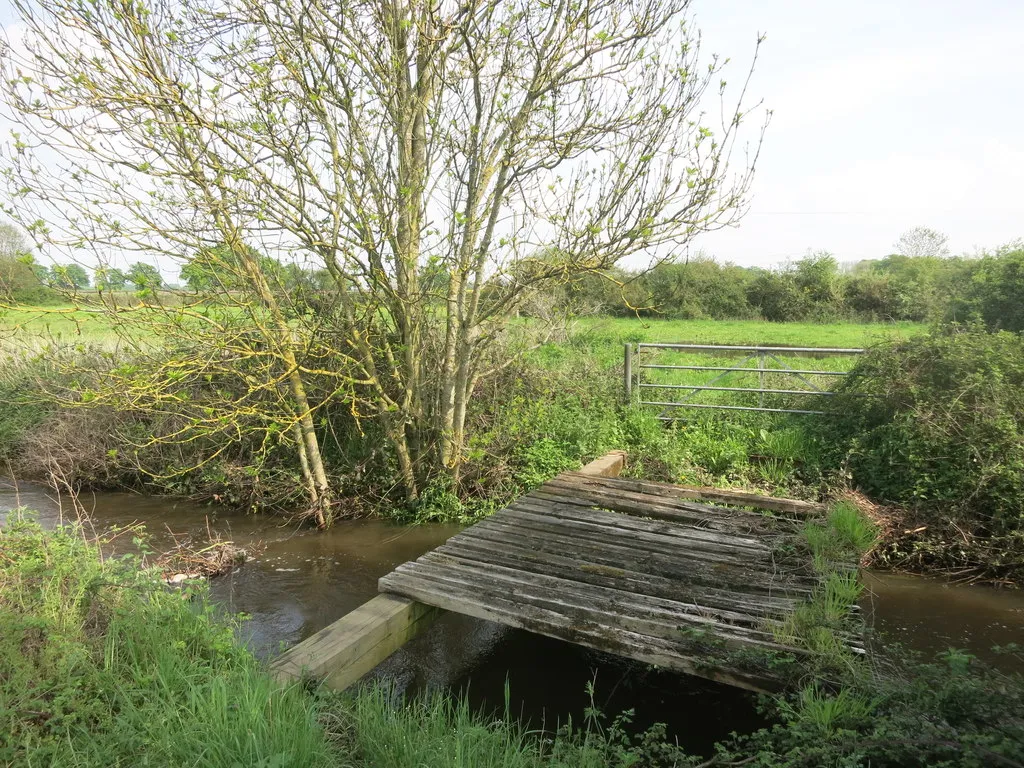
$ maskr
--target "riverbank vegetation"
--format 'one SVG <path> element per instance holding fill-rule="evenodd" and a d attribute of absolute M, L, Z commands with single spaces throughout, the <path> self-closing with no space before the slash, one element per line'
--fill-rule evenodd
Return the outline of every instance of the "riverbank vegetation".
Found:
<path fill-rule="evenodd" d="M 173 590 L 136 559 L 110 556 L 74 529 L 52 532 L 11 517 L 0 532 L 0 762 L 16 765 L 405 766 L 1020 765 L 1024 732 L 1021 681 L 980 668 L 955 649 L 933 666 L 869 659 L 849 651 L 850 614 L 861 588 L 846 559 L 1012 585 L 1024 581 L 1024 308 L 1024 248 L 1020 242 L 969 257 L 949 255 L 940 233 L 915 229 L 880 259 L 845 266 L 823 251 L 775 269 L 745 268 L 686 255 L 702 233 L 735 225 L 746 210 L 769 114 L 748 89 L 761 38 L 746 70 L 703 52 L 687 0 L 640 0 L 623 13 L 621 3 L 315 4 L 274 1 L 137 0 L 127 3 L 15 0 L 17 39 L 0 41 L 0 90 L 15 130 L 0 171 L 8 193 L 2 207 L 22 228 L 0 227 L 0 298 L 7 314 L 0 345 L 0 460 L 17 478 L 42 479 L 64 492 L 88 487 L 179 494 L 253 512 L 284 512 L 326 528 L 341 516 L 378 514 L 405 521 L 476 520 L 553 476 L 610 449 L 626 449 L 635 477 L 749 488 L 830 503 L 828 520 L 807 524 L 802 543 L 821 580 L 808 603 L 767 631 L 823 660 L 790 694 L 761 702 L 772 726 L 719 744 L 715 756 L 687 754 L 658 730 L 632 735 L 626 716 L 538 734 L 511 720 L 483 718 L 445 695 L 397 705 L 390 690 L 338 696 L 275 684 L 196 585 Z M 788 412 L 667 419 L 622 398 L 622 345 L 651 340 L 870 347 L 859 360 L 820 362 L 838 382 L 815 419 Z M 54 264 L 45 267 L 25 248 L 24 231 Z"/>
<path fill-rule="evenodd" d="M 942 573 L 962 578 L 1019 584 L 1024 574 L 1024 383 L 1024 342 L 1020 334 L 972 328 L 949 327 L 899 342 L 879 345 L 862 358 L 838 387 L 829 427 L 832 440 L 822 441 L 834 462 L 839 462 L 855 484 L 869 496 L 890 502 L 889 533 L 875 555 L 875 562 L 891 566 Z"/>
<path fill-rule="evenodd" d="M 858 489 L 878 504 L 884 536 L 871 562 L 911 570 L 942 571 L 957 578 L 1013 583 L 1022 579 L 1019 510 L 1024 494 L 1020 479 L 1022 341 L 1018 334 L 978 326 L 858 325 L 770 324 L 752 321 L 633 321 L 592 318 L 546 329 L 540 346 L 531 320 L 523 319 L 503 370 L 478 383 L 466 415 L 467 445 L 458 476 L 437 475 L 413 502 L 403 501 L 383 426 L 333 396 L 331 378 L 307 377 L 306 397 L 322 403 L 316 429 L 333 493 L 330 516 L 383 513 L 405 520 L 475 520 L 558 473 L 615 448 L 630 452 L 629 474 L 668 482 L 746 487 L 806 499 L 828 499 Z M 71 487 L 118 488 L 180 494 L 255 511 L 293 512 L 306 508 L 303 481 L 279 393 L 252 383 L 269 380 L 257 363 L 232 359 L 231 372 L 179 376 L 180 349 L 156 352 L 59 342 L 39 351 L 8 355 L 0 369 L 0 456 L 19 478 L 58 479 Z M 814 343 L 869 347 L 864 357 L 815 361 L 818 368 L 849 369 L 825 404 L 826 416 L 695 414 L 666 427 L 652 411 L 622 402 L 622 350 L 625 343 L 660 340 L 730 343 L 790 342 L 809 338 Z M 731 364 L 696 354 L 672 363 Z"/>
<path fill-rule="evenodd" d="M 12 766 L 53 765 L 82 767 L 128 765 L 225 767 L 239 765 L 284 768 L 328 765 L 358 768 L 508 768 L 684 767 L 738 764 L 762 766 L 920 765 L 951 766 L 1018 765 L 1024 758 L 1024 680 L 982 667 L 967 654 L 953 650 L 933 664 L 908 663 L 904 657 L 872 664 L 862 659 L 850 663 L 833 682 L 808 681 L 791 694 L 761 700 L 769 726 L 718 744 L 713 755 L 694 755 L 667 739 L 663 726 L 635 734 L 628 713 L 610 718 L 592 708 L 584 721 L 541 733 L 506 716 L 497 718 L 473 712 L 463 701 L 442 693 L 407 702 L 383 687 L 341 695 L 273 683 L 260 663 L 234 639 L 235 620 L 212 608 L 202 585 L 171 588 L 133 557 L 103 555 L 102 542 L 86 540 L 79 529 L 67 527 L 48 532 L 24 517 L 13 516 L 0 531 L 0 623 L 0 764 Z"/>

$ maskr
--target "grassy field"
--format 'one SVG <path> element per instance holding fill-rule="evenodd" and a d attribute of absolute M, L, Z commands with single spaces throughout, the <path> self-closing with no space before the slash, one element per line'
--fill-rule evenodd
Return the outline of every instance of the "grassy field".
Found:
<path fill-rule="evenodd" d="M 856 355 L 831 356 L 782 354 L 760 360 L 746 351 L 718 352 L 644 348 L 634 361 L 643 401 L 676 402 L 682 398 L 697 404 L 721 404 L 818 410 L 822 404 L 819 396 L 766 395 L 763 399 L 751 394 L 726 391 L 672 389 L 691 385 L 742 388 L 755 387 L 780 390 L 807 390 L 812 385 L 828 390 L 855 363 Z M 806 323 L 772 323 L 760 321 L 654 320 L 598 317 L 580 320 L 567 345 L 549 345 L 540 355 L 551 366 L 556 366 L 567 357 L 583 353 L 607 368 L 622 366 L 625 342 L 853 348 L 868 347 L 883 339 L 907 337 L 924 331 L 926 326 L 919 324 L 869 324 L 841 323 L 825 325 Z M 775 373 L 681 370 L 640 367 L 665 365 L 758 368 L 835 371 L 837 376 L 801 375 Z"/>
<path fill-rule="evenodd" d="M 629 335 L 632 341 L 671 343 L 706 343 L 740 345 L 772 345 L 838 347 L 864 347 L 879 339 L 914 335 L 926 331 L 927 325 L 914 323 L 872 324 L 844 323 L 824 324 L 802 323 L 776 323 L 753 320 L 645 320 L 634 318 L 619 318 L 597 317 L 579 321 L 580 328 L 601 333 Z"/>
<path fill-rule="evenodd" d="M 761 321 L 671 320 L 643 320 L 636 318 L 589 317 L 578 320 L 567 344 L 551 344 L 537 355 L 551 365 L 558 365 L 568 356 L 586 355 L 606 369 L 622 365 L 624 342 L 831 347 L 866 347 L 883 338 L 904 337 L 923 332 L 925 325 L 909 323 L 891 324 L 836 323 L 827 325 L 806 323 L 772 323 Z M 109 314 L 67 306 L 29 307 L 0 311 L 0 350 L 36 349 L 51 341 L 113 346 L 116 340 Z M 764 387 L 774 389 L 805 389 L 801 382 L 788 375 L 767 374 L 762 378 L 755 374 L 651 369 L 643 371 L 644 399 L 666 403 L 685 397 L 692 402 L 803 408 L 818 408 L 809 397 L 785 400 L 779 396 L 762 397 L 720 391 L 679 391 L 654 385 L 710 385 L 730 387 Z M 645 349 L 639 364 L 758 367 L 758 360 L 746 360 L 746 354 L 716 354 Z M 844 372 L 853 364 L 854 357 L 822 357 L 810 363 L 804 358 L 787 354 L 765 364 L 769 366 Z M 820 382 L 826 390 L 837 379 L 828 377 L 811 377 L 815 384 Z"/>
<path fill-rule="evenodd" d="M 29 345 L 51 340 L 90 343 L 110 343 L 115 337 L 107 314 L 79 309 L 72 306 L 50 306 L 46 307 L 23 307 L 0 310 L 0 345 Z"/>
<path fill-rule="evenodd" d="M 679 342 L 733 344 L 772 344 L 798 346 L 824 346 L 857 347 L 868 345 L 879 338 L 909 336 L 922 332 L 927 326 L 913 323 L 879 324 L 838 323 L 834 324 L 790 323 L 771 323 L 763 321 L 711 320 L 644 320 L 633 318 L 592 317 L 579 320 L 579 330 L 611 335 L 624 335 L 635 341 L 675 343 Z M 112 336 L 110 318 L 104 314 L 69 306 L 29 307 L 0 310 L 0 336 L 7 338 L 57 337 L 87 341 L 104 341 Z"/>

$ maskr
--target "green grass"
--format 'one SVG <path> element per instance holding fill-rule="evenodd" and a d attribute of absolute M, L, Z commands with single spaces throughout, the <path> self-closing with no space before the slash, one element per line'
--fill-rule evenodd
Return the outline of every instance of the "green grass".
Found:
<path fill-rule="evenodd" d="M 787 702 L 782 705 L 783 714 L 793 724 L 799 723 L 807 729 L 825 739 L 831 739 L 850 729 L 863 725 L 869 721 L 877 706 L 876 702 L 859 695 L 848 689 L 842 689 L 837 693 L 823 690 L 816 682 L 802 688 L 792 703 Z"/>
<path fill-rule="evenodd" d="M 606 369 L 621 368 L 625 343 L 675 343 L 846 348 L 864 348 L 884 338 L 904 337 L 923 332 L 926 327 L 920 324 L 855 324 L 772 323 L 760 321 L 659 320 L 590 317 L 579 320 L 567 341 L 560 344 L 549 344 L 534 356 L 543 366 L 555 368 L 578 356 L 585 356 Z M 792 354 L 777 354 L 777 361 L 766 357 L 762 362 L 745 352 L 717 352 L 644 348 L 634 360 L 634 368 L 644 385 L 711 385 L 724 387 L 798 390 L 807 389 L 806 383 L 789 374 L 653 369 L 640 369 L 642 365 L 657 365 L 810 369 L 843 373 L 853 367 L 856 357 L 851 355 L 810 357 Z M 693 403 L 821 410 L 824 398 L 819 396 L 769 394 L 762 398 L 755 394 L 726 391 L 701 391 L 696 393 L 657 387 L 645 387 L 635 390 L 646 401 L 675 402 L 684 397 Z M 839 376 L 804 376 L 826 391 L 839 381 Z M 675 409 L 673 413 L 686 417 L 695 411 Z"/>
<path fill-rule="evenodd" d="M 868 552 L 877 540 L 879 533 L 877 526 L 858 509 L 856 505 L 848 501 L 839 501 L 830 508 L 827 519 L 823 522 L 810 519 L 804 526 L 802 535 L 812 555 L 817 569 L 822 572 L 831 571 L 830 564 L 841 562 L 855 562 Z"/>
<path fill-rule="evenodd" d="M 635 341 L 674 343 L 761 344 L 856 347 L 866 345 L 881 337 L 916 335 L 925 329 L 925 325 L 912 323 L 882 324 L 837 323 L 828 325 L 808 323 L 770 323 L 762 321 L 652 320 L 600 317 L 589 317 L 580 320 L 577 325 L 581 331 L 603 335 L 628 337 Z M 0 309 L 0 338 L 14 334 L 23 337 L 57 335 L 89 341 L 104 341 L 113 335 L 109 316 L 75 308 L 70 305 Z"/>
<path fill-rule="evenodd" d="M 232 625 L 215 617 L 202 589 L 183 593 L 166 588 L 153 574 L 139 569 L 135 560 L 101 559 L 100 544 L 84 540 L 77 528 L 45 533 L 36 523 L 14 516 L 0 530 L 0 710 L 0 765 L 123 766 L 325 766 L 338 764 L 319 724 L 320 707 L 297 686 L 282 687 L 272 682 L 255 658 L 235 642 Z"/>
<path fill-rule="evenodd" d="M 918 323 L 867 324 L 857 323 L 777 323 L 753 320 L 653 320 L 626 318 L 593 317 L 580 320 L 578 325 L 583 329 L 605 333 L 635 336 L 634 341 L 669 343 L 705 343 L 739 345 L 767 345 L 841 347 L 862 347 L 879 338 L 917 335 L 925 331 L 928 326 Z"/>
<path fill-rule="evenodd" d="M 62 306 L 28 307 L 0 310 L 0 348 L 12 346 L 35 346 L 46 341 L 55 340 L 103 344 L 112 343 L 116 338 L 110 319 L 106 314 L 79 309 L 69 305 Z"/>
<path fill-rule="evenodd" d="M 542 768 L 628 768 L 635 766 L 669 766 L 690 764 L 682 750 L 658 740 L 659 729 L 652 730 L 646 739 L 633 739 L 624 731 L 625 719 L 617 719 L 607 728 L 601 727 L 599 713 L 592 714 L 583 729 L 566 724 L 554 734 L 533 733 L 515 720 L 507 710 L 505 717 L 486 717 L 472 711 L 465 701 L 438 692 L 395 707 L 393 694 L 387 687 L 362 691 L 357 697 L 342 697 L 341 710 L 346 713 L 339 723 L 345 750 L 359 766 L 378 768 Z"/>
<path fill-rule="evenodd" d="M 815 663 L 822 672 L 853 669 L 858 661 L 848 646 L 847 638 L 862 630 L 859 619 L 853 617 L 851 611 L 863 592 L 857 571 L 851 568 L 875 543 L 878 533 L 876 526 L 851 502 L 841 501 L 832 505 L 825 520 L 808 520 L 801 532 L 815 571 L 821 578 L 810 597 L 780 622 L 774 622 L 770 628 L 781 642 L 805 648 L 816 654 Z"/>

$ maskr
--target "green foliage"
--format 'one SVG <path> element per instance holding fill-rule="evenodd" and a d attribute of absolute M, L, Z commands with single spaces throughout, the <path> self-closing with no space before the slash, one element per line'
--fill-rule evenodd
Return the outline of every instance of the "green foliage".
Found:
<path fill-rule="evenodd" d="M 1019 244 L 996 254 L 987 255 L 971 265 L 969 276 L 959 293 L 946 311 L 947 317 L 961 321 L 975 319 L 982 321 L 989 330 L 1024 331 L 1024 247 Z"/>
<path fill-rule="evenodd" d="M 19 230 L 9 224 L 0 223 L 0 296 L 3 300 L 18 304 L 49 304 L 57 300 L 58 294 L 46 286 L 49 275 L 47 268 L 37 263 L 26 240 Z"/>
<path fill-rule="evenodd" d="M 563 471 L 580 468 L 579 452 L 573 452 L 567 442 L 559 442 L 550 437 L 542 437 L 537 440 L 531 441 L 521 446 L 513 456 L 517 465 L 516 478 L 524 487 L 535 487 Z"/>
<path fill-rule="evenodd" d="M 986 516 L 1015 525 L 1024 487 L 1020 472 L 1024 459 L 1021 430 L 1024 425 L 1024 342 L 1018 335 L 952 327 L 907 341 L 880 344 L 861 360 L 838 389 L 834 410 L 843 438 L 851 441 L 847 456 L 856 481 L 869 492 L 897 502 L 969 503 L 986 507 Z"/>
<path fill-rule="evenodd" d="M 868 553 L 877 540 L 879 533 L 877 526 L 860 511 L 855 504 L 847 501 L 841 501 L 832 505 L 825 521 L 810 520 L 806 522 L 802 530 L 802 535 L 811 553 L 818 571 L 826 572 L 836 563 L 855 563 Z"/>
<path fill-rule="evenodd" d="M 739 759 L 756 768 L 795 768 L 813 765 L 828 768 L 927 766 L 941 768 L 985 768 L 998 765 L 1019 765 L 1024 759 L 1024 682 L 1019 675 L 1004 675 L 986 668 L 962 653 L 950 652 L 933 664 L 906 663 L 895 673 L 851 676 L 838 691 L 815 683 L 768 707 L 778 724 L 720 747 L 723 759 Z"/>
<path fill-rule="evenodd" d="M 336 765 L 318 722 L 319 710 L 299 687 L 282 687 L 272 682 L 249 652 L 235 642 L 233 625 L 218 617 L 201 587 L 173 591 L 130 558 L 102 558 L 100 543 L 86 542 L 79 529 L 65 528 L 45 533 L 37 525 L 15 515 L 0 530 L 0 652 L 0 763 L 22 765 L 98 766 L 121 765 L 261 766 L 265 767 Z"/>
<path fill-rule="evenodd" d="M 824 690 L 817 684 L 811 684 L 801 689 L 793 699 L 782 701 L 779 706 L 780 713 L 790 727 L 801 727 L 816 733 L 819 738 L 833 741 L 855 732 L 857 728 L 863 727 L 869 723 L 877 703 L 857 696 L 849 689 L 842 689 L 835 693 Z"/>
<path fill-rule="evenodd" d="M 0 366 L 0 462 L 9 466 L 16 462 L 21 451 L 23 439 L 38 429 L 52 409 L 40 401 L 36 396 L 38 376 L 54 376 L 46 359 L 39 357 L 26 360 L 8 360 L 6 365 Z"/>
<path fill-rule="evenodd" d="M 917 524 L 929 527 L 938 541 L 943 540 L 951 520 L 956 522 L 963 543 L 946 549 L 946 554 L 964 565 L 990 560 L 994 573 L 1007 574 L 1014 570 L 1012 551 L 1020 552 L 1024 502 L 1024 340 L 1017 334 L 951 327 L 905 341 L 880 344 L 862 358 L 838 390 L 834 405 L 834 442 L 858 486 L 872 496 L 911 507 Z"/>
<path fill-rule="evenodd" d="M 880 259 L 860 261 L 849 272 L 841 272 L 835 258 L 826 252 L 812 253 L 792 264 L 771 270 L 720 264 L 705 256 L 683 263 L 663 263 L 636 275 L 616 269 L 604 275 L 584 275 L 564 289 L 563 304 L 574 311 L 595 311 L 626 317 L 739 319 L 760 318 L 773 322 L 828 322 L 855 318 L 863 322 L 981 320 L 992 330 L 1023 330 L 1024 322 L 1024 249 L 1017 241 L 978 258 L 954 257 L 923 251 L 915 255 L 893 254 Z"/>
<path fill-rule="evenodd" d="M 54 287 L 66 291 L 89 288 L 90 284 L 90 278 L 84 267 L 78 264 L 72 263 L 64 265 L 54 265 L 50 270 L 50 281 Z"/>
<path fill-rule="evenodd" d="M 141 262 L 133 263 L 125 275 L 128 281 L 134 286 L 137 291 L 145 293 L 151 293 L 155 292 L 163 286 L 163 278 L 159 271 L 155 266 Z"/>
<path fill-rule="evenodd" d="M 95 272 L 95 285 L 98 290 L 117 291 L 123 290 L 127 284 L 128 278 L 124 271 L 120 269 L 112 267 L 98 267 Z"/>
<path fill-rule="evenodd" d="M 587 686 L 592 701 L 583 724 L 567 723 L 553 733 L 532 732 L 519 723 L 509 709 L 506 690 L 506 708 L 502 718 L 473 713 L 465 700 L 438 693 L 395 705 L 396 695 L 388 687 L 364 690 L 356 696 L 329 696 L 332 711 L 340 714 L 340 743 L 355 765 L 376 768 L 635 768 L 683 768 L 700 762 L 666 739 L 664 725 L 657 725 L 642 734 L 632 735 L 630 712 L 622 713 L 607 723 L 604 714 L 593 705 L 593 686 Z"/>

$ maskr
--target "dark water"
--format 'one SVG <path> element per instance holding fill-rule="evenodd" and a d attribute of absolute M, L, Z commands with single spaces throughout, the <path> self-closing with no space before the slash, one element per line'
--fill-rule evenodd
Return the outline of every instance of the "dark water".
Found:
<path fill-rule="evenodd" d="M 509 709 L 535 726 L 552 728 L 570 718 L 579 723 L 589 702 L 585 685 L 595 681 L 597 707 L 610 714 L 635 708 L 635 725 L 642 728 L 655 722 L 669 722 L 671 734 L 693 751 L 704 751 L 731 732 L 756 727 L 761 722 L 748 695 L 731 688 L 641 665 L 555 640 L 456 615 L 447 615 L 425 634 L 411 642 L 374 671 L 374 678 L 392 680 L 400 691 L 413 692 L 442 688 L 467 691 L 474 706 L 497 711 L 504 709 L 506 680 L 510 691 Z M 249 615 L 244 637 L 258 655 L 268 658 L 312 634 L 377 594 L 377 579 L 399 565 L 442 543 L 459 529 L 453 526 L 398 526 L 375 520 L 343 521 L 326 533 L 283 524 L 276 518 L 239 515 L 168 498 L 109 493 L 82 499 L 97 530 L 145 521 L 155 551 L 171 547 L 174 535 L 188 534 L 201 543 L 209 530 L 259 554 L 232 574 L 215 579 L 211 586 L 213 598 L 226 609 Z M 989 652 L 992 645 L 1024 641 L 1024 593 L 973 587 L 952 587 L 933 580 L 887 574 L 869 574 L 866 579 L 873 593 L 864 603 L 879 638 L 899 641 L 930 656 L 953 645 L 1005 665 L 1015 662 Z M 54 524 L 62 517 L 59 503 L 42 489 L 23 486 L 19 491 L 0 484 L 0 525 L 5 511 L 21 506 L 37 510 L 43 524 Z"/>
<path fill-rule="evenodd" d="M 940 580 L 911 575 L 880 572 L 863 573 L 863 580 L 870 593 L 861 601 L 880 644 L 899 644 L 919 653 L 927 661 L 952 648 L 966 650 L 988 663 L 1002 669 L 1024 672 L 1024 662 L 1019 655 L 998 654 L 992 648 L 1013 643 L 1024 646 L 1024 591 L 950 584 Z"/>

